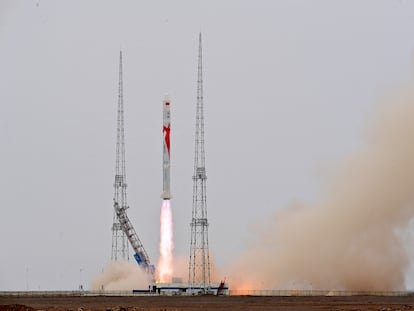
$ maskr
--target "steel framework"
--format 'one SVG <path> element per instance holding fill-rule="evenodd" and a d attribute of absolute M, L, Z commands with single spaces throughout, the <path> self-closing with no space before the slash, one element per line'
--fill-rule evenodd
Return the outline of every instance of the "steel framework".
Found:
<path fill-rule="evenodd" d="M 116 165 L 114 187 L 114 204 L 124 209 L 128 209 L 127 200 L 127 195 L 126 190 L 127 186 L 126 181 L 125 158 L 125 144 L 124 121 L 123 94 L 123 79 L 122 56 L 122 51 L 120 51 L 119 70 L 118 98 L 117 123 L 116 155 Z M 111 260 L 115 261 L 120 260 L 129 260 L 129 249 L 127 236 L 122 228 L 118 218 L 116 209 L 115 208 L 113 217 L 112 234 L 112 249 Z"/>
<path fill-rule="evenodd" d="M 193 199 L 191 227 L 190 261 L 189 264 L 189 286 L 195 289 L 198 289 L 203 292 L 209 291 L 210 287 L 210 263 L 209 256 L 208 233 L 207 207 L 206 202 L 206 179 L 204 135 L 203 88 L 202 59 L 202 37 L 200 32 L 199 37 L 198 71 L 197 84 L 196 118 L 195 141 L 194 173 L 193 178 Z"/>

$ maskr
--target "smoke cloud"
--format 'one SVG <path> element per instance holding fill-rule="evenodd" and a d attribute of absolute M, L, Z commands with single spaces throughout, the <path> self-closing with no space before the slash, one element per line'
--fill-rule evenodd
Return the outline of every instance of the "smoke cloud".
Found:
<path fill-rule="evenodd" d="M 143 289 L 147 289 L 150 283 L 148 276 L 144 270 L 139 268 L 135 262 L 119 261 L 115 261 L 109 263 L 106 267 L 91 283 L 90 290 L 122 290 Z"/>
<path fill-rule="evenodd" d="M 184 282 L 188 282 L 189 276 L 189 255 L 179 254 L 174 256 L 174 277 L 180 279 Z M 210 264 L 210 278 L 212 283 L 216 283 L 218 281 L 225 279 L 225 275 L 217 265 L 215 259 L 214 253 L 210 250 L 209 254 Z"/>
<path fill-rule="evenodd" d="M 409 265 L 408 253 L 400 234 L 408 229 L 408 225 L 414 214 L 414 79 L 396 91 L 379 104 L 365 133 L 365 146 L 360 150 L 341 162 L 334 174 L 326 180 L 319 200 L 313 204 L 309 204 L 298 202 L 275 212 L 269 224 L 258 233 L 255 241 L 233 269 L 230 285 L 232 289 L 262 288 L 281 289 L 301 288 L 306 289 L 367 290 L 403 290 L 405 286 L 405 274 Z"/>

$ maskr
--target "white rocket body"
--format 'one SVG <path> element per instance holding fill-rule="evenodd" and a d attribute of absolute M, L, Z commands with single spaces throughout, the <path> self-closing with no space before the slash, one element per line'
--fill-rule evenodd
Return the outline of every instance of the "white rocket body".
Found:
<path fill-rule="evenodd" d="M 170 119 L 171 121 L 170 112 L 170 102 L 168 98 L 165 98 L 163 102 L 163 192 L 161 197 L 165 200 L 171 199 L 170 182 Z"/>

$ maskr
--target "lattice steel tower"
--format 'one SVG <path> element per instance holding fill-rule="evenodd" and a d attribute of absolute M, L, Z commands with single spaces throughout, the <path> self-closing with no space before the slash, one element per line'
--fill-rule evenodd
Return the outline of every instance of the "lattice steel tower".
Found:
<path fill-rule="evenodd" d="M 198 72 L 197 85 L 196 121 L 195 140 L 195 153 L 194 164 L 193 187 L 193 200 L 191 228 L 191 241 L 190 252 L 189 275 L 189 285 L 193 288 L 199 288 L 203 291 L 209 290 L 210 286 L 210 268 L 208 238 L 208 227 L 206 197 L 206 180 L 204 134 L 203 96 L 202 56 L 202 38 L 200 32 L 199 39 Z"/>
<path fill-rule="evenodd" d="M 116 152 L 116 164 L 114 188 L 114 203 L 121 207 L 128 208 L 127 203 L 127 197 L 126 190 L 127 186 L 126 181 L 125 158 L 125 145 L 124 122 L 123 93 L 123 79 L 122 56 L 122 51 L 120 52 L 119 69 L 118 102 L 117 119 L 117 129 Z M 128 238 L 122 229 L 115 210 L 114 211 L 112 230 L 112 251 L 111 260 L 115 261 L 120 260 L 129 260 Z"/>

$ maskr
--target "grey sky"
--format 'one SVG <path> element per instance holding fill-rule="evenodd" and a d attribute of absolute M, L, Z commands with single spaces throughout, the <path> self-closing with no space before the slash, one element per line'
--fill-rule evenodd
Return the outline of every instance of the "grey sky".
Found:
<path fill-rule="evenodd" d="M 414 3 L 410 1 L 54 1 L 0 1 L 0 135 L 1 151 L 0 290 L 25 290 L 28 282 L 29 289 L 75 289 L 81 279 L 84 284 L 100 271 L 110 258 L 115 141 L 119 48 L 124 51 L 124 84 L 126 120 L 126 148 L 129 215 L 153 263 L 158 259 L 160 196 L 162 189 L 162 100 L 165 93 L 169 93 L 172 103 L 172 185 L 176 254 L 188 257 L 191 215 L 198 33 L 203 32 L 207 188 L 210 249 L 220 267 L 224 267 L 242 252 L 255 230 L 275 209 L 282 208 L 294 199 L 315 200 L 324 175 L 329 173 L 335 162 L 363 145 L 364 126 L 378 100 L 413 73 Z"/>

